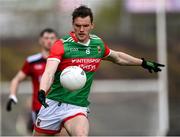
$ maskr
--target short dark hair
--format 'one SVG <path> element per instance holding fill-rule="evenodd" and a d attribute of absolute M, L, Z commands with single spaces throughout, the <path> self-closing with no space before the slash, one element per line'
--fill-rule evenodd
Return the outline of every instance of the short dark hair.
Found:
<path fill-rule="evenodd" d="M 40 38 L 41 37 L 45 34 L 44 33 L 48 32 L 46 33 L 54 33 L 57 37 L 57 32 L 51 28 L 46 28 L 42 30 L 40 34 Z"/>
<path fill-rule="evenodd" d="M 82 17 L 83 18 L 89 16 L 90 16 L 91 22 L 92 24 L 93 20 L 93 14 L 91 10 L 91 9 L 84 5 L 81 5 L 81 6 L 75 9 L 72 14 L 72 19 L 74 23 L 74 20 L 78 17 Z"/>

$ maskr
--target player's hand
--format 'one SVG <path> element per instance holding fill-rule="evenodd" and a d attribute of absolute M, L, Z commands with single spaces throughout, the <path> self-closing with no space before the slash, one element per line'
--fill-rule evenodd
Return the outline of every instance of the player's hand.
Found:
<path fill-rule="evenodd" d="M 16 104 L 18 101 L 17 97 L 14 95 L 10 95 L 7 103 L 6 109 L 7 111 L 11 111 L 12 109 L 12 104 Z"/>
<path fill-rule="evenodd" d="M 164 67 L 165 65 L 154 62 L 150 61 L 146 61 L 143 57 L 142 59 L 143 61 L 141 65 L 143 68 L 148 69 L 148 70 L 151 74 L 154 70 L 154 72 L 158 72 L 162 70 L 161 69 L 160 67 Z"/>
<path fill-rule="evenodd" d="M 40 90 L 38 93 L 38 99 L 39 101 L 45 108 L 49 106 L 46 102 L 46 98 L 45 91 L 44 90 Z"/>

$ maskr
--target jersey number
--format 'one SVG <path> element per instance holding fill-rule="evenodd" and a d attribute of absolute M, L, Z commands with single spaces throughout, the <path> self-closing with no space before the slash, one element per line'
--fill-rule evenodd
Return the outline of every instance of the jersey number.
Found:
<path fill-rule="evenodd" d="M 87 48 L 86 50 L 86 54 L 90 54 L 90 48 Z"/>

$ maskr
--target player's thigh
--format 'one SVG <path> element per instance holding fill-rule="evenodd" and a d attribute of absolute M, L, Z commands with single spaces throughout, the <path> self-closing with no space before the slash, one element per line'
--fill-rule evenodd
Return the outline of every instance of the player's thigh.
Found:
<path fill-rule="evenodd" d="M 84 115 L 81 115 L 77 116 L 69 120 L 64 123 L 64 126 L 70 135 L 75 136 L 88 136 L 89 130 L 89 122 L 87 118 L 87 117 L 84 116 Z"/>

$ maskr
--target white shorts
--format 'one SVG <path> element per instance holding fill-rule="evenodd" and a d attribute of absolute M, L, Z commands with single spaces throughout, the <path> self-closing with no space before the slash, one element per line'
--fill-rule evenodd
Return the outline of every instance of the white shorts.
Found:
<path fill-rule="evenodd" d="M 35 128 L 34 126 L 35 131 L 42 133 L 49 134 L 54 134 L 59 133 L 65 122 L 77 116 L 82 115 L 86 116 L 87 118 L 87 112 L 88 114 L 89 110 L 87 107 L 83 107 L 69 104 L 65 103 L 60 103 L 56 101 L 48 99 L 46 99 L 46 101 L 49 106 L 50 107 L 45 108 L 42 106 L 38 114 L 36 121 Z"/>

